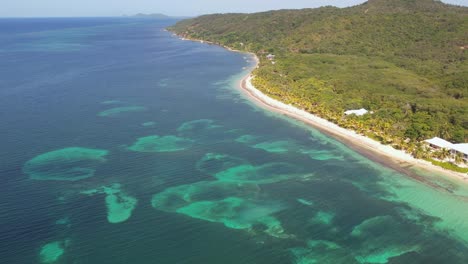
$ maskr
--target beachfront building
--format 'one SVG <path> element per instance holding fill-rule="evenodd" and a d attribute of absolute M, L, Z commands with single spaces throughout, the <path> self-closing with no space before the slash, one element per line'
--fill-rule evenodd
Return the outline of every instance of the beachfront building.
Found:
<path fill-rule="evenodd" d="M 349 110 L 344 112 L 346 116 L 347 115 L 353 115 L 353 114 L 357 116 L 362 116 L 368 113 L 368 110 L 367 110 L 363 108 L 356 110 Z"/>
<path fill-rule="evenodd" d="M 434 150 L 439 150 L 444 149 L 449 150 L 452 155 L 452 159 L 453 158 L 457 155 L 461 156 L 464 162 L 468 162 L 468 143 L 456 144 L 454 144 L 443 139 L 436 137 L 424 141 Z"/>
<path fill-rule="evenodd" d="M 454 144 L 454 146 L 452 150 L 452 153 L 455 155 L 460 155 L 464 161 L 468 163 L 468 143 L 465 143 L 461 144 Z"/>
<path fill-rule="evenodd" d="M 431 148 L 437 150 L 442 149 L 446 149 L 451 150 L 453 146 L 453 144 L 452 143 L 438 137 L 434 137 L 434 138 L 426 140 L 425 139 L 426 144 L 427 142 Z"/>

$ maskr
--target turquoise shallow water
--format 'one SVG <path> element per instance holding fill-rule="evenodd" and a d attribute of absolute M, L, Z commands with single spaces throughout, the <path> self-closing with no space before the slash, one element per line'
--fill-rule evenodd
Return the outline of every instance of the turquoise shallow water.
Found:
<path fill-rule="evenodd" d="M 429 174 L 414 179 L 376 164 L 316 130 L 277 114 L 267 112 L 251 103 L 237 89 L 238 81 L 253 64 L 249 56 L 227 51 L 219 47 L 180 40 L 161 29 L 175 22 L 113 18 L 88 18 L 84 19 L 1 19 L 0 24 L 0 122 L 1 153 L 0 174 L 2 182 L 0 193 L 0 258 L 2 263 L 168 263 L 468 263 L 468 188 L 456 181 Z"/>

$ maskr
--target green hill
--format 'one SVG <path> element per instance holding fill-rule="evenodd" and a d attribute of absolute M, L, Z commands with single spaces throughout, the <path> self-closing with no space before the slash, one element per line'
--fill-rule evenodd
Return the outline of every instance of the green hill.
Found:
<path fill-rule="evenodd" d="M 238 49 L 256 53 L 261 61 L 259 69 L 255 70 L 254 84 L 266 94 L 328 119 L 344 127 L 350 128 L 388 144 L 411 150 L 421 140 L 437 136 L 456 142 L 468 142 L 468 8 L 449 5 L 430 0 L 370 0 L 364 4 L 347 8 L 326 7 L 311 9 L 274 11 L 252 14 L 213 14 L 182 21 L 169 29 L 188 38 L 201 39 Z M 363 117 L 344 116 L 343 112 L 348 109 L 357 109 L 362 107 L 374 112 Z M 274 65 L 264 57 L 269 52 L 276 55 Z"/>

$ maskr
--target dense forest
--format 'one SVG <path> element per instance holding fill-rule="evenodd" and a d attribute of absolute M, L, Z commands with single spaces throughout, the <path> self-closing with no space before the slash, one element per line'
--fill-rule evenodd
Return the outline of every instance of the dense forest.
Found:
<path fill-rule="evenodd" d="M 407 150 L 417 156 L 421 154 L 421 141 L 436 136 L 458 143 L 468 142 L 468 8 L 449 5 L 434 0 L 370 0 L 363 4 L 347 8 L 325 7 L 315 9 L 283 10 L 251 14 L 221 14 L 207 15 L 179 22 L 169 29 L 188 38 L 201 39 L 237 49 L 255 53 L 260 59 L 260 67 L 254 71 L 254 85 L 270 96 L 291 104 L 387 144 Z M 367 108 L 372 113 L 361 117 L 343 115 L 345 110 Z M 265 56 L 270 53 L 275 54 L 274 65 Z"/>

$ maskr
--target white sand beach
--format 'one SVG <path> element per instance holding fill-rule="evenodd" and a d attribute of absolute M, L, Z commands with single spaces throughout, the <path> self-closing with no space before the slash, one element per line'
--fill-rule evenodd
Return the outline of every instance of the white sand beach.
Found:
<path fill-rule="evenodd" d="M 250 73 L 241 80 L 240 85 L 241 90 L 245 92 L 246 95 L 260 106 L 266 109 L 280 113 L 305 123 L 337 139 L 368 158 L 400 172 L 410 175 L 416 175 L 415 171 L 410 169 L 413 167 L 424 171 L 442 174 L 468 183 L 468 173 L 461 173 L 445 169 L 435 165 L 427 161 L 415 158 L 411 155 L 401 150 L 398 150 L 388 145 L 384 145 L 368 137 L 358 134 L 354 131 L 343 128 L 327 120 L 295 107 L 281 102 L 266 95 L 255 87 L 252 83 L 252 80 L 255 76 Z M 181 37 L 180 39 L 213 45 L 217 45 L 216 43 Z M 259 58 L 253 53 L 247 53 L 252 56 L 256 62 L 255 67 L 259 66 Z M 223 46 L 227 50 L 234 52 L 246 53 L 229 47 Z"/>
<path fill-rule="evenodd" d="M 245 93 L 252 99 L 260 105 L 268 109 L 288 116 L 312 126 L 325 133 L 336 138 L 360 153 L 375 161 L 404 173 L 415 174 L 408 168 L 414 166 L 423 170 L 442 174 L 460 179 L 464 181 L 468 181 L 468 174 L 460 173 L 452 171 L 436 166 L 425 160 L 416 159 L 411 155 L 405 152 L 383 144 L 365 136 L 358 134 L 351 130 L 343 128 L 327 120 L 302 110 L 269 97 L 259 90 L 255 88 L 252 83 L 253 75 L 249 74 L 241 80 L 240 86 Z M 254 54 L 250 54 L 255 57 L 258 66 L 259 60 Z"/>

